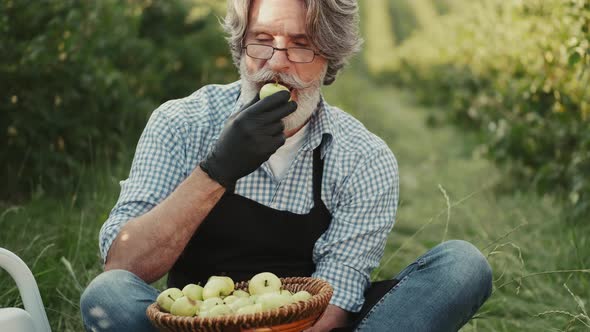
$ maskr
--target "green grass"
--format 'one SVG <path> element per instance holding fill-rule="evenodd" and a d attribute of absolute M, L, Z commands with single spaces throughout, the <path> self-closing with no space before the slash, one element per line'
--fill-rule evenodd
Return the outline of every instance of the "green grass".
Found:
<path fill-rule="evenodd" d="M 118 196 L 118 181 L 127 176 L 133 151 L 126 151 L 121 154 L 120 162 L 115 165 L 103 162 L 95 162 L 87 169 L 80 171 L 77 190 L 60 197 L 53 197 L 40 189 L 35 192 L 29 201 L 20 205 L 0 204 L 0 246 L 12 251 L 24 260 L 32 271 L 37 281 L 50 322 L 53 331 L 83 331 L 79 310 L 79 299 L 83 289 L 102 270 L 98 248 L 98 231 L 108 215 Z M 0 269 L 0 307 L 22 306 L 16 285 L 5 271 Z"/>

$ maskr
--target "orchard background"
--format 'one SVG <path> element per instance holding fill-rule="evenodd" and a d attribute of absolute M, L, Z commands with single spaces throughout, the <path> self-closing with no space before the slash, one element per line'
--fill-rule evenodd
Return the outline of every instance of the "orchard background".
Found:
<path fill-rule="evenodd" d="M 590 331 L 590 223 L 590 0 L 367 0 L 361 2 L 364 50 L 324 93 L 328 101 L 351 113 L 387 142 L 399 161 L 401 190 L 399 214 L 380 267 L 373 272 L 373 280 L 391 278 L 414 259 L 439 242 L 454 238 L 471 241 L 487 256 L 494 270 L 494 293 L 463 331 Z M 82 331 L 78 300 L 86 284 L 101 272 L 97 236 L 119 194 L 119 181 L 127 177 L 137 140 L 151 112 L 165 100 L 184 97 L 205 84 L 230 82 L 238 78 L 217 19 L 225 13 L 224 1 L 207 0 L 49 1 L 0 0 L 0 153 L 2 181 L 0 188 L 0 245 L 16 253 L 28 264 L 37 279 L 53 331 Z M 22 306 L 16 286 L 5 271 L 0 271 L 0 307 Z"/>

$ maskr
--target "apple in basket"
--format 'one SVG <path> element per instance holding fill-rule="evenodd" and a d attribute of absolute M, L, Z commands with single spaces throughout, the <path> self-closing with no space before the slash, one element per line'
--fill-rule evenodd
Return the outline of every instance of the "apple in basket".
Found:
<path fill-rule="evenodd" d="M 275 274 L 268 272 L 263 272 L 254 276 L 250 279 L 248 288 L 251 295 L 258 295 L 275 292 L 280 292 L 282 284 L 279 278 Z"/>
<path fill-rule="evenodd" d="M 252 277 L 248 283 L 248 291 L 235 289 L 235 282 L 228 276 L 211 276 L 203 287 L 195 284 L 186 285 L 182 290 L 175 288 L 166 289 L 157 297 L 157 302 L 162 311 L 178 316 L 216 317 L 217 316 L 251 314 L 269 310 L 300 301 L 307 301 L 313 297 L 308 291 L 300 291 L 293 294 L 289 291 L 282 288 L 282 282 L 275 274 L 268 272 L 262 272 Z"/>
<path fill-rule="evenodd" d="M 306 301 L 310 299 L 311 299 L 312 295 L 308 292 L 304 290 L 302 291 L 300 291 L 292 295 L 292 299 L 296 302 L 301 301 Z"/>
<path fill-rule="evenodd" d="M 185 296 L 194 301 L 202 301 L 203 299 L 203 287 L 199 285 L 193 284 L 187 284 L 182 290 L 182 292 Z"/>
<path fill-rule="evenodd" d="M 204 300 L 204 301 L 200 307 L 200 310 L 203 311 L 207 311 L 212 308 L 216 306 L 222 305 L 224 304 L 223 299 L 222 299 L 218 297 L 214 297 L 216 298 L 211 298 Z"/>
<path fill-rule="evenodd" d="M 170 312 L 172 304 L 179 298 L 183 296 L 185 296 L 184 295 L 180 289 L 176 288 L 169 288 L 160 293 L 158 297 L 157 298 L 157 302 L 160 307 L 165 311 Z"/>
<path fill-rule="evenodd" d="M 229 296 L 234 290 L 235 285 L 233 281 L 230 277 L 222 276 L 211 276 L 208 280 L 203 289 L 203 294 L 202 292 L 203 299 L 213 298 L 214 297 Z"/>
<path fill-rule="evenodd" d="M 254 314 L 260 312 L 264 311 L 263 310 L 262 304 L 261 304 L 257 303 L 259 304 L 254 304 L 245 306 L 240 308 L 235 312 L 238 314 Z"/>
<path fill-rule="evenodd" d="M 201 311 L 199 314 L 200 317 L 212 317 L 219 316 L 228 315 L 233 313 L 232 309 L 227 305 L 225 304 L 221 304 L 215 306 L 211 308 L 207 311 Z"/>
<path fill-rule="evenodd" d="M 233 303 L 228 304 L 231 309 L 235 312 L 236 312 L 241 308 L 255 304 L 254 300 L 249 297 L 243 297 L 241 298 L 237 298 L 239 299 L 232 302 Z"/>
<path fill-rule="evenodd" d="M 199 302 L 193 300 L 186 296 L 184 296 L 177 299 L 172 305 L 170 311 L 171 314 L 179 316 L 194 316 L 199 309 Z"/>
<path fill-rule="evenodd" d="M 241 297 L 250 297 L 250 294 L 248 292 L 241 290 L 235 290 L 233 293 L 234 296 Z"/>
<path fill-rule="evenodd" d="M 292 297 L 286 294 L 282 294 L 278 292 L 272 292 L 270 293 L 266 293 L 259 296 L 256 303 L 262 305 L 263 310 L 268 310 L 281 307 L 281 306 L 286 305 L 293 303 Z"/>

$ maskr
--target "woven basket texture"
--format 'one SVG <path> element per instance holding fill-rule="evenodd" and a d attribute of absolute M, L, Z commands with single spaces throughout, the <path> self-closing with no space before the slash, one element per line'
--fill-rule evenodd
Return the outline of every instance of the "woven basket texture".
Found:
<path fill-rule="evenodd" d="M 201 318 L 197 316 L 193 317 L 182 317 L 172 315 L 161 310 L 157 303 L 153 303 L 147 308 L 146 312 L 153 325 L 161 331 L 202 331 L 207 332 L 211 331 L 226 332 L 268 332 L 272 331 L 291 332 L 301 331 L 311 326 L 321 315 L 327 307 L 334 291 L 329 283 L 321 279 L 306 277 L 292 277 L 290 278 L 280 278 L 284 289 L 288 290 L 293 293 L 304 290 L 312 294 L 312 298 L 306 301 L 302 301 L 259 313 L 251 314 Z M 235 284 L 235 289 L 248 290 L 248 281 L 243 281 Z"/>

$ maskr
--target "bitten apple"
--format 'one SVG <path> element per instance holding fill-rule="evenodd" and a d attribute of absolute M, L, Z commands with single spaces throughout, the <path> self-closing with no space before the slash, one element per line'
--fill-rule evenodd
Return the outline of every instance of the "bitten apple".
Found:
<path fill-rule="evenodd" d="M 286 87 L 280 84 L 276 83 L 269 83 L 264 85 L 261 89 L 259 95 L 261 100 L 273 94 L 283 90 L 288 91 L 290 90 Z"/>

